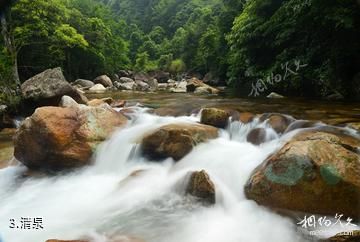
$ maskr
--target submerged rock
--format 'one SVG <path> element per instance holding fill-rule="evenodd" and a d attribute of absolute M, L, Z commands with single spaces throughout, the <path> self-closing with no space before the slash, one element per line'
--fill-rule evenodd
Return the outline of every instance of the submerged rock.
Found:
<path fill-rule="evenodd" d="M 169 124 L 171 125 L 166 125 L 156 130 L 151 134 L 146 136 L 141 142 L 142 152 L 145 156 L 151 159 L 155 160 L 159 160 L 170 157 L 177 161 L 181 159 L 191 151 L 195 145 L 218 137 L 218 129 L 211 126 L 196 124 Z"/>
<path fill-rule="evenodd" d="M 355 204 L 360 204 L 360 156 L 358 148 L 360 145 L 360 140 L 341 134 L 337 135 L 324 132 L 314 131 L 304 131 L 295 136 L 278 151 L 267 159 L 255 170 L 247 184 L 245 190 L 247 197 L 254 200 L 259 204 L 275 208 L 292 210 L 315 214 L 324 214 L 332 215 L 339 213 L 355 218 L 359 218 L 359 212 Z"/>
<path fill-rule="evenodd" d="M 93 82 L 96 84 L 100 84 L 104 86 L 105 87 L 112 87 L 113 85 L 112 81 L 111 81 L 110 77 L 109 77 L 106 75 L 103 75 L 96 77 Z"/>
<path fill-rule="evenodd" d="M 210 125 L 220 128 L 225 128 L 228 124 L 230 115 L 229 112 L 225 111 L 221 109 L 213 108 L 203 108 L 201 112 L 201 121 L 199 121 L 203 124 Z"/>
<path fill-rule="evenodd" d="M 14 155 L 22 163 L 32 169 L 49 170 L 55 170 L 79 167 L 89 164 L 91 156 L 99 143 L 103 141 L 111 135 L 115 128 L 123 126 L 127 123 L 127 118 L 109 107 L 88 107 L 84 105 L 80 105 L 77 107 L 48 107 L 38 108 L 31 117 L 28 117 L 21 125 L 15 135 L 14 143 L 15 147 Z"/>
<path fill-rule="evenodd" d="M 73 98 L 79 103 L 84 103 L 83 98 L 80 93 L 67 82 L 60 68 L 55 68 L 53 69 L 49 69 L 39 74 L 38 74 L 24 82 L 21 86 L 21 90 L 23 98 L 27 101 L 32 102 L 37 104 L 34 106 L 42 106 L 51 105 L 56 106 L 59 102 L 63 95 L 67 95 Z"/>
<path fill-rule="evenodd" d="M 215 190 L 215 186 L 206 172 L 206 171 L 203 170 L 199 172 L 193 172 L 190 176 L 189 182 L 187 186 L 186 193 L 198 198 L 202 201 L 209 204 L 215 204 L 216 197 Z"/>

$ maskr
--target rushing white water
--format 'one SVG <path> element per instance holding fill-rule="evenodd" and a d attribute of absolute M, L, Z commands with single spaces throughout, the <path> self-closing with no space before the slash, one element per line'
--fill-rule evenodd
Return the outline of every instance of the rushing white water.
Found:
<path fill-rule="evenodd" d="M 99 148 L 93 165 L 69 174 L 43 178 L 22 178 L 21 175 L 26 168 L 19 166 L 0 170 L 0 237 L 5 242 L 43 242 L 51 238 L 66 239 L 91 238 L 95 241 L 102 242 L 120 235 L 128 235 L 141 238 L 148 242 L 286 242 L 305 241 L 292 221 L 276 214 L 252 201 L 246 199 L 244 195 L 244 186 L 252 171 L 272 152 L 279 148 L 284 141 L 277 138 L 260 146 L 255 146 L 247 142 L 244 138 L 251 128 L 263 126 L 256 121 L 250 125 L 235 124 L 222 132 L 219 138 L 197 146 L 194 150 L 180 161 L 175 163 L 170 159 L 160 163 L 150 162 L 140 156 L 137 143 L 145 134 L 165 124 L 172 123 L 193 123 L 199 121 L 197 116 L 176 118 L 170 117 L 159 117 L 145 113 L 139 108 L 128 127 L 117 132 Z M 216 186 L 216 205 L 207 208 L 185 194 L 185 178 L 189 171 L 197 171 L 205 169 Z M 10 219 L 14 219 L 19 223 L 21 217 L 42 218 L 44 229 L 38 230 L 9 229 Z M 130 173 L 141 170 L 138 175 L 129 177 Z"/>

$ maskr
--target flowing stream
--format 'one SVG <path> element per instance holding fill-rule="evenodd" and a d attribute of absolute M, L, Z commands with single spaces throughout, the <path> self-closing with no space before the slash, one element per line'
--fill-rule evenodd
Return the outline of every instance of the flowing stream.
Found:
<path fill-rule="evenodd" d="M 74 172 L 53 176 L 24 178 L 22 175 L 26 167 L 18 166 L 0 169 L 0 242 L 44 242 L 50 238 L 67 239 L 90 238 L 97 242 L 106 242 L 108 238 L 116 238 L 121 235 L 133 236 L 148 242 L 286 242 L 308 241 L 298 230 L 299 226 L 288 218 L 279 215 L 245 198 L 244 186 L 252 171 L 271 153 L 282 146 L 288 137 L 278 138 L 271 128 L 268 128 L 268 136 L 275 139 L 259 146 L 248 143 L 245 138 L 247 133 L 254 127 L 265 126 L 256 120 L 249 124 L 234 123 L 225 130 L 221 130 L 219 138 L 196 146 L 193 151 L 177 163 L 170 159 L 160 162 L 151 162 L 140 156 L 138 143 L 145 134 L 165 124 L 172 123 L 195 123 L 199 121 L 199 115 L 172 117 L 162 117 L 146 113 L 144 108 L 138 108 L 126 128 L 119 130 L 98 149 L 92 165 Z M 206 170 L 216 187 L 216 204 L 212 206 L 205 206 L 194 198 L 184 193 L 189 172 Z M 39 230 L 29 230 L 11 229 L 9 220 L 13 219 L 18 223 L 21 217 L 42 218 L 44 228 Z"/>

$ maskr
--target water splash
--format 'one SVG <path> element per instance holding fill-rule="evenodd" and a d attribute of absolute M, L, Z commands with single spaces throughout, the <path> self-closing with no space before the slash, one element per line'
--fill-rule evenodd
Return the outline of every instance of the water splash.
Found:
<path fill-rule="evenodd" d="M 189 154 L 176 164 L 171 158 L 161 163 L 150 163 L 138 153 L 139 142 L 143 136 L 163 125 L 173 123 L 195 123 L 199 121 L 199 116 L 195 115 L 188 117 L 160 117 L 146 113 L 140 108 L 133 115 L 130 124 L 124 129 L 118 131 L 106 142 L 102 144 L 94 158 L 94 164 L 69 174 L 52 177 L 22 179 L 21 175 L 26 168 L 19 166 L 0 170 L 0 230 L 5 242 L 41 242 L 51 238 L 76 239 L 86 235 L 98 242 L 105 242 L 106 238 L 122 235 L 130 235 L 141 238 L 148 242 L 249 242 L 293 242 L 306 240 L 297 232 L 293 222 L 270 211 L 245 198 L 244 193 L 244 186 L 254 168 L 260 164 L 268 155 L 280 147 L 284 141 L 280 139 L 269 130 L 269 141 L 259 147 L 246 142 L 246 135 L 253 128 L 266 126 L 256 120 L 247 125 L 232 123 L 227 130 L 222 130 L 219 138 L 199 145 Z M 216 186 L 216 204 L 211 207 L 204 207 L 189 196 L 184 195 L 185 181 L 188 172 L 205 169 Z M 44 229 L 40 231 L 31 230 L 21 231 L 9 228 L 9 219 L 19 219 L 23 217 L 43 217 Z"/>

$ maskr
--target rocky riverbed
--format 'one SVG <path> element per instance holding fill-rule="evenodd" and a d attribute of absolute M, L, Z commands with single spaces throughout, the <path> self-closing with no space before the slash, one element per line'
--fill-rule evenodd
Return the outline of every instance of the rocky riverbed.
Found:
<path fill-rule="evenodd" d="M 191 92 L 166 91 L 113 91 L 97 92 L 89 90 L 81 91 L 67 83 L 58 70 L 51 70 L 37 78 L 62 80 L 63 94 L 49 84 L 41 88 L 34 78 L 25 85 L 22 90 L 35 109 L 16 129 L 3 129 L 0 134 L 0 238 L 7 242 L 39 241 L 134 242 L 187 242 L 210 241 L 214 242 L 267 241 L 279 242 L 308 241 L 357 241 L 360 204 L 360 108 L 355 104 L 316 102 L 286 99 L 251 100 L 231 98 L 219 93 L 214 94 L 210 86 L 206 95 L 196 92 L 195 84 L 204 83 L 195 79 L 189 79 L 184 86 Z M 32 218 L 41 218 L 42 226 L 40 230 L 22 229 L 21 219 L 25 216 Z M 98 77 L 98 83 L 106 84 L 105 77 Z M 9 221 L 18 222 L 13 229 Z M 318 227 L 309 226 L 309 222 L 315 223 Z M 313 221 L 305 218 L 322 218 Z"/>

